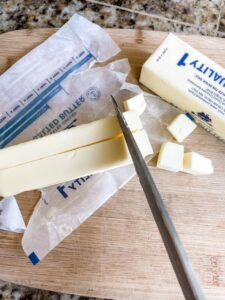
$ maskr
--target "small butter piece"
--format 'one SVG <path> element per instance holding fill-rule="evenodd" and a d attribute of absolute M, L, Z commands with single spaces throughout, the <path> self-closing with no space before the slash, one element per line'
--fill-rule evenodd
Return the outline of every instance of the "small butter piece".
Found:
<path fill-rule="evenodd" d="M 181 171 L 183 168 L 183 166 L 184 146 L 175 143 L 169 142 L 162 144 L 159 154 L 157 162 L 157 167 L 163 169 L 170 171 L 175 172 Z"/>
<path fill-rule="evenodd" d="M 177 141 L 181 143 L 186 138 L 192 133 L 197 126 L 189 117 L 184 114 L 179 114 L 169 125 L 167 128 L 168 130 L 173 136 Z"/>
<path fill-rule="evenodd" d="M 144 130 L 140 130 L 133 133 L 134 138 L 137 144 L 138 145 L 141 152 L 144 157 L 148 155 L 150 155 L 154 153 L 150 142 L 147 134 L 145 130 L 143 129 Z"/>
<path fill-rule="evenodd" d="M 138 115 L 141 115 L 144 111 L 146 108 L 146 101 L 145 101 L 143 93 L 141 94 L 139 94 L 123 102 L 124 107 L 125 111 L 128 111 L 133 110 L 137 111 Z"/>
<path fill-rule="evenodd" d="M 189 173 L 193 175 L 203 175 L 212 174 L 213 172 L 213 166 L 211 160 L 195 152 L 184 153 L 183 170 L 183 172 Z"/>
<path fill-rule="evenodd" d="M 133 162 L 132 161 L 124 137 L 122 136 L 94 144 L 74 150 L 58 154 L 6 169 L 0 170 L 0 196 L 5 197 L 11 195 L 15 195 L 21 192 L 38 189 L 63 182 L 69 181 L 76 178 L 98 173 L 118 167 L 124 166 Z M 151 147 L 149 147 L 149 140 L 144 130 L 134 132 L 134 137 L 143 156 L 151 155 Z"/>
<path fill-rule="evenodd" d="M 121 129 L 116 116 L 113 116 L 98 120 L 87 124 L 83 124 L 57 133 L 34 140 L 12 146 L 0 150 L 0 170 L 8 168 L 54 155 L 68 151 L 77 149 L 85 146 L 91 144 L 115 137 L 122 134 Z M 128 125 L 132 131 L 141 129 L 142 125 L 141 121 L 136 111 L 129 111 L 123 113 Z"/>

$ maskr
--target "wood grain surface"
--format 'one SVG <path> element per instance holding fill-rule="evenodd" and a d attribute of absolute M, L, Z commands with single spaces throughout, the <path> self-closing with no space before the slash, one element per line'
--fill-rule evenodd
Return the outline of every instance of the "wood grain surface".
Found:
<path fill-rule="evenodd" d="M 116 299 L 148 299 L 173 300 L 184 299 L 153 219 L 138 181 L 135 177 L 77 230 L 67 238 L 37 266 L 32 266 L 23 252 L 21 245 L 21 235 L 0 231 L 0 279 L 39 288 L 63 292 Z M 192 149 L 205 155 L 213 160 L 215 171 L 214 176 L 202 176 L 196 177 L 180 173 L 176 174 L 151 168 L 152 173 L 190 258 L 204 288 L 205 293 L 208 299 L 225 299 L 225 145 L 199 127 L 185 142 L 186 149 Z M 133 68 L 130 77 L 131 81 L 137 81 L 143 63 L 152 51 L 156 48 L 166 35 L 166 33 L 146 31 L 112 29 L 108 31 L 116 42 L 121 46 L 123 52 L 117 57 L 128 57 Z M 0 69 L 1 73 L 27 52 L 43 41 L 56 30 L 53 29 L 21 30 L 0 35 Z M 225 40 L 221 39 L 196 36 L 183 36 L 182 38 L 220 64 L 225 67 Z M 39 192 L 28 192 L 18 196 L 19 205 L 27 222 L 39 197 Z"/>

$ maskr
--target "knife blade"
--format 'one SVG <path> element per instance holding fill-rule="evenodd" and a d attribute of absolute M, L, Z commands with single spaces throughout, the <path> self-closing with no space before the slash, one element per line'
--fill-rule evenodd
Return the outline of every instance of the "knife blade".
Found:
<path fill-rule="evenodd" d="M 111 95 L 112 100 L 117 116 L 120 125 L 129 150 L 137 174 L 152 213 L 160 233 L 169 257 L 177 278 L 182 290 L 185 299 L 190 300 L 201 300 L 205 299 L 203 291 L 189 259 L 186 253 L 182 243 L 177 233 L 169 214 L 158 190 L 151 175 L 147 165 L 139 149 L 124 117 L 115 98 Z"/>

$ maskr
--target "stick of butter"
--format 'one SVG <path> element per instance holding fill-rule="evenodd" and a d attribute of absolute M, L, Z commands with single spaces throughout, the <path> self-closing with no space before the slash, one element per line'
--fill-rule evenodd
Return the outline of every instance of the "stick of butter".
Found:
<path fill-rule="evenodd" d="M 15 195 L 21 192 L 30 190 L 37 189 L 67 181 L 77 178 L 101 172 L 129 164 L 132 162 L 124 137 L 120 136 L 109 140 L 90 145 L 74 150 L 58 154 L 6 169 L 0 170 L 0 196 L 4 196 Z M 133 133 L 135 139 L 143 156 L 146 156 L 153 153 L 147 135 L 144 130 L 140 130 Z"/>
<path fill-rule="evenodd" d="M 39 139 L 30 141 L 5 148 L 0 151 L 0 170 L 29 162 L 78 148 L 101 141 L 115 137 L 122 134 L 118 121 L 116 116 L 101 119 L 87 124 L 80 125 L 76 127 L 59 132 Z M 140 119 L 135 111 L 123 112 L 123 114 L 131 130 L 132 131 L 142 129 L 142 124 Z"/>
<path fill-rule="evenodd" d="M 220 66 L 172 34 L 169 34 L 168 36 L 159 47 L 144 64 L 141 71 L 140 82 L 167 101 L 187 112 L 189 112 L 198 123 L 215 135 L 225 141 L 225 70 Z"/>

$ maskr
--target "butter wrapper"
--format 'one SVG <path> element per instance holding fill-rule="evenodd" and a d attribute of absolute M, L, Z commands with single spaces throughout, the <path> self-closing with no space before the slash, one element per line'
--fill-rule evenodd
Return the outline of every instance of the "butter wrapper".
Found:
<path fill-rule="evenodd" d="M 128 60 L 124 59 L 115 61 L 103 67 L 91 68 L 95 62 L 105 61 L 118 53 L 119 49 L 104 30 L 75 14 L 60 30 L 39 46 L 26 55 L 0 77 L 0 103 L 2 110 L 0 125 L 0 148 L 41 137 L 82 124 L 91 122 L 115 114 L 110 95 L 115 95 L 118 101 L 122 102 L 121 91 L 137 93 L 142 91 L 136 86 L 125 83 L 130 68 Z M 41 198 L 34 210 L 22 239 L 22 246 L 27 256 L 34 265 L 38 263 L 65 238 L 77 228 L 115 193 L 135 175 L 134 165 L 130 165 L 99 174 L 86 176 L 82 178 L 75 178 L 71 181 L 48 187 L 41 190 Z M 169 135 L 166 129 L 167 123 L 172 120 L 177 113 L 176 109 L 165 103 L 157 97 L 145 94 L 147 108 L 142 117 L 143 125 L 149 135 L 150 140 L 156 152 L 160 144 L 168 139 Z"/>

